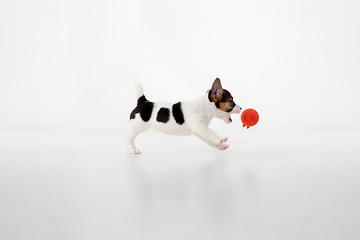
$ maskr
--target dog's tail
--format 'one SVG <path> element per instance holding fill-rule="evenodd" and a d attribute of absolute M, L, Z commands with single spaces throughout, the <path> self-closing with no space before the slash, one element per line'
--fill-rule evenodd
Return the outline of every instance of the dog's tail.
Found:
<path fill-rule="evenodd" d="M 136 93 L 136 97 L 138 101 L 138 104 L 142 102 L 147 101 L 147 100 L 144 95 L 143 88 L 140 82 L 134 81 L 133 84 L 134 89 L 135 87 Z"/>

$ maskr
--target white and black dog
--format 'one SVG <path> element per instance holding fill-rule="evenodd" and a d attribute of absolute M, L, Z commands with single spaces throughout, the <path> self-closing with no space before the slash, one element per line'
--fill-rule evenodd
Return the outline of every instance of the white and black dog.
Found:
<path fill-rule="evenodd" d="M 194 134 L 202 140 L 212 146 L 220 150 L 226 150 L 230 145 L 224 144 L 228 139 L 227 137 L 220 137 L 207 127 L 213 117 L 222 119 L 226 123 L 232 123 L 230 115 L 233 113 L 240 114 L 241 108 L 233 102 L 233 98 L 229 91 L 223 89 L 219 77 L 213 83 L 211 89 L 204 95 L 191 101 L 174 103 L 161 103 L 148 101 L 144 95 L 142 85 L 138 82 L 134 82 L 133 85 L 136 90 L 137 98 L 137 105 L 130 115 L 130 119 L 127 131 L 126 142 L 126 146 L 131 153 L 141 153 L 135 146 L 134 141 L 138 134 L 152 128 L 168 134 L 186 136 Z"/>

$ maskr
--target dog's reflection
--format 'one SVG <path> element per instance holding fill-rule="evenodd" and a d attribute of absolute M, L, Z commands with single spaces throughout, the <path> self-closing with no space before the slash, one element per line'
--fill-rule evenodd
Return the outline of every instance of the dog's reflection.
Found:
<path fill-rule="evenodd" d="M 221 222 L 238 213 L 244 207 L 256 201 L 258 193 L 258 183 L 256 169 L 252 164 L 245 163 L 234 164 L 235 160 L 219 159 L 210 160 L 191 166 L 187 165 L 185 169 L 175 167 L 168 169 L 159 170 L 148 163 L 144 164 L 139 158 L 135 157 L 128 160 L 128 168 L 130 175 L 132 192 L 134 201 L 141 214 L 145 214 L 155 215 L 159 217 L 169 216 L 173 213 L 180 214 L 195 216 L 207 219 L 211 221 Z"/>

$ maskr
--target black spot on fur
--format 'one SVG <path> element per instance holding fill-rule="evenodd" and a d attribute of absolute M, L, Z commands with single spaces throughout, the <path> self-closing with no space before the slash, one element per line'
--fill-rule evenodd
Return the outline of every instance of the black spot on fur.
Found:
<path fill-rule="evenodd" d="M 220 101 L 221 102 L 230 102 L 231 98 L 231 96 L 230 92 L 224 89 L 223 92 L 222 97 Z"/>
<path fill-rule="evenodd" d="M 169 121 L 170 115 L 170 109 L 163 107 L 158 111 L 156 120 L 159 122 L 166 123 Z"/>
<path fill-rule="evenodd" d="M 148 101 L 144 95 L 143 95 L 138 99 L 137 103 L 138 105 L 142 103 L 148 102 Z"/>
<path fill-rule="evenodd" d="M 210 102 L 213 102 L 213 100 L 211 96 L 212 96 L 212 90 L 208 90 L 208 98 Z"/>
<path fill-rule="evenodd" d="M 175 121 L 180 125 L 181 125 L 185 122 L 182 109 L 181 106 L 181 102 L 179 102 L 177 103 L 172 106 L 172 110 Z"/>
<path fill-rule="evenodd" d="M 131 112 L 130 116 L 130 120 L 133 119 L 135 119 L 135 114 L 139 112 L 135 111 L 136 109 L 136 108 Z"/>
<path fill-rule="evenodd" d="M 148 122 L 150 119 L 152 114 L 153 106 L 154 108 L 154 103 L 147 100 L 144 95 L 138 99 L 138 103 L 135 109 L 131 112 L 130 116 L 130 120 L 133 119 L 135 119 L 135 115 L 138 113 L 140 113 L 140 117 L 141 117 L 143 121 Z"/>

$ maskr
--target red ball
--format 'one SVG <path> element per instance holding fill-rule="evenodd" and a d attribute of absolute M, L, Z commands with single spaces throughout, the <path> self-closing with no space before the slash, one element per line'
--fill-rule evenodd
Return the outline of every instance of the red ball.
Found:
<path fill-rule="evenodd" d="M 251 125 L 252 126 L 256 125 L 259 120 L 259 115 L 257 111 L 253 109 L 247 109 L 243 111 L 241 115 L 241 120 L 243 124 L 243 127 L 247 126 L 248 129 Z"/>

